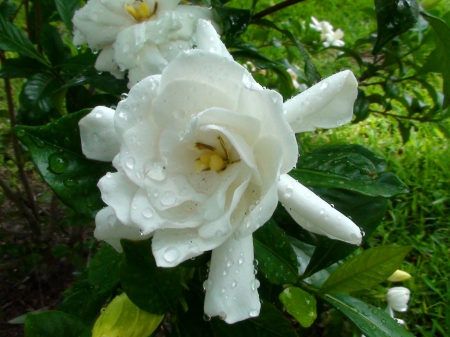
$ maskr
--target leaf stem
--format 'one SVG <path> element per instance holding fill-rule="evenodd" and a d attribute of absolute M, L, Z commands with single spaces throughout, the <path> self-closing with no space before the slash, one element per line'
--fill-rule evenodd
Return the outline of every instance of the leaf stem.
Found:
<path fill-rule="evenodd" d="M 252 20 L 255 19 L 260 19 L 266 16 L 288 7 L 296 4 L 302 2 L 307 1 L 305 0 L 289 0 L 285 1 L 265 9 L 253 15 L 252 16 Z"/>

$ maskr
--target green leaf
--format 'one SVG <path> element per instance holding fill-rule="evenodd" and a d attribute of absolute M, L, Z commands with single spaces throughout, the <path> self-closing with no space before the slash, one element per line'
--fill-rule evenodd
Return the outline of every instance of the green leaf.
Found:
<path fill-rule="evenodd" d="M 59 119 L 44 127 L 17 126 L 14 130 L 18 137 L 28 149 L 33 162 L 44 180 L 64 203 L 80 214 L 94 218 L 96 212 L 105 206 L 100 197 L 100 192 L 96 186 L 100 178 L 108 172 L 116 171 L 109 163 L 97 162 L 86 159 L 82 152 L 79 132 L 78 121 L 91 110 L 82 110 Z"/>
<path fill-rule="evenodd" d="M 219 22 L 222 24 L 224 33 L 227 38 L 233 38 L 237 37 L 246 31 L 251 19 L 251 14 L 250 10 L 234 8 L 226 7 L 223 4 L 220 0 L 214 0 L 211 2 L 214 10 L 214 14 L 220 18 Z"/>
<path fill-rule="evenodd" d="M 120 269 L 120 276 L 121 284 L 123 288 L 132 302 L 145 311 L 155 314 L 163 314 L 167 311 L 176 312 L 177 303 L 181 295 L 180 272 L 178 268 L 161 268 L 157 267 L 152 253 L 151 240 L 138 241 L 120 240 L 124 251 L 124 261 Z"/>
<path fill-rule="evenodd" d="M 72 33 L 73 29 L 73 26 L 72 19 L 74 15 L 75 10 L 79 7 L 80 1 L 81 0 L 55 0 L 55 4 L 58 12 L 62 20 L 66 26 L 68 30 Z"/>
<path fill-rule="evenodd" d="M 361 290 L 367 288 L 371 288 L 384 281 L 398 269 L 407 253 L 411 250 L 411 247 L 399 247 L 377 246 L 366 250 L 340 266 L 335 270 L 320 288 L 320 292 L 325 293 L 346 293 Z"/>
<path fill-rule="evenodd" d="M 110 293 L 96 294 L 88 289 L 75 292 L 65 298 L 63 302 L 62 301 L 58 307 L 58 310 L 78 318 L 86 325 L 91 325 L 100 312 L 103 305 L 110 295 Z"/>
<path fill-rule="evenodd" d="M 7 19 L 8 18 L 14 14 L 16 12 L 17 8 L 16 4 L 13 3 L 9 1 L 2 1 L 0 5 L 0 15 Z"/>
<path fill-rule="evenodd" d="M 293 337 L 297 337 L 297 334 L 291 325 L 291 322 L 279 311 L 272 305 L 265 301 L 261 307 L 260 315 L 258 317 L 239 322 L 232 324 L 228 324 L 217 318 L 211 319 L 211 324 L 216 337 Z"/>
<path fill-rule="evenodd" d="M 275 221 L 270 220 L 258 229 L 253 235 L 255 255 L 255 259 L 260 262 L 257 269 L 272 283 L 281 285 L 289 283 L 295 283 L 298 275 L 298 263 L 295 253 L 288 240 L 285 233 L 279 228 Z"/>
<path fill-rule="evenodd" d="M 370 112 L 369 110 L 370 102 L 366 97 L 365 92 L 359 89 L 358 90 L 358 95 L 356 101 L 355 99 L 354 108 L 354 112 L 355 118 L 352 123 L 356 123 L 364 120 L 369 116 Z"/>
<path fill-rule="evenodd" d="M 70 50 L 63 42 L 60 34 L 56 28 L 47 23 L 42 25 L 40 32 L 40 41 L 45 54 L 53 65 L 57 65 L 63 61 L 68 57 L 70 57 Z"/>
<path fill-rule="evenodd" d="M 58 311 L 47 311 L 37 314 L 31 314 L 27 315 L 25 323 L 25 336 L 28 337 L 78 337 L 85 332 L 88 328 L 75 317 Z"/>
<path fill-rule="evenodd" d="M 31 58 L 25 57 L 20 57 L 16 58 L 10 58 L 5 61 L 0 71 L 0 78 L 8 79 L 17 78 L 28 78 L 37 73 L 42 71 L 42 65 L 37 61 Z"/>
<path fill-rule="evenodd" d="M 350 319 L 361 331 L 366 337 L 413 337 L 413 335 L 408 332 L 384 311 L 374 307 L 370 306 L 363 302 L 355 298 L 342 294 L 331 295 L 326 294 L 323 299 L 332 305 Z"/>
<path fill-rule="evenodd" d="M 279 32 L 285 36 L 296 46 L 305 62 L 304 70 L 305 72 L 306 78 L 308 81 L 307 85 L 311 86 L 316 83 L 320 81 L 322 77 L 316 68 L 311 58 L 303 46 L 295 37 L 289 30 L 281 29 L 276 26 L 273 22 L 265 19 L 258 19 L 251 22 L 251 23 L 271 28 Z"/>
<path fill-rule="evenodd" d="M 406 144 L 408 141 L 410 137 L 411 133 L 411 126 L 407 123 L 400 121 L 398 121 L 398 125 L 399 129 L 402 139 L 403 144 Z"/>
<path fill-rule="evenodd" d="M 0 14 L 0 49 L 7 51 L 11 51 L 16 52 L 24 56 L 27 56 L 35 59 L 47 66 L 48 64 L 46 60 L 42 56 L 33 45 L 23 34 L 18 28 L 9 22 Z"/>
<path fill-rule="evenodd" d="M 30 77 L 23 87 L 21 94 L 20 101 L 23 107 L 27 109 L 39 111 L 43 113 L 49 112 L 53 106 L 51 102 L 51 94 L 59 88 L 61 84 L 57 78 L 50 73 L 39 73 Z"/>
<path fill-rule="evenodd" d="M 285 307 L 287 312 L 291 314 L 303 327 L 310 327 L 316 318 L 317 317 L 316 306 L 316 301 L 314 296 L 303 290 L 299 288 L 295 287 L 290 287 L 285 289 L 279 296 L 280 301 L 282 302 Z"/>
<path fill-rule="evenodd" d="M 407 186 L 400 181 L 396 176 L 389 172 L 385 172 L 386 166 L 385 162 L 382 158 L 378 157 L 371 151 L 359 145 L 349 145 L 347 146 L 340 146 L 326 147 L 312 152 L 305 156 L 301 156 L 297 164 L 297 169 L 291 171 L 289 174 L 306 186 L 311 187 L 338 188 L 357 192 L 369 196 L 376 197 L 380 196 L 388 198 L 399 194 L 408 193 Z"/>
<path fill-rule="evenodd" d="M 377 39 L 373 49 L 372 54 L 377 54 L 385 44 L 397 36 L 412 28 L 418 22 L 419 8 L 418 0 L 375 0 L 375 6 L 377 18 L 377 24 L 378 28 Z"/>
<path fill-rule="evenodd" d="M 104 244 L 90 261 L 88 275 L 89 282 L 96 292 L 100 293 L 105 291 L 109 291 L 118 285 L 120 278 L 119 271 L 122 260 L 122 256 L 111 246 L 107 244 Z"/>
<path fill-rule="evenodd" d="M 329 203 L 335 206 L 335 208 L 348 217 L 364 231 L 363 244 L 367 241 L 380 223 L 385 214 L 387 207 L 387 201 L 383 198 L 368 197 L 354 192 L 336 189 L 315 188 L 311 190 Z M 306 277 L 330 266 L 346 257 L 358 248 L 358 246 L 335 240 L 330 239 L 321 235 L 316 245 L 316 248 L 309 264 L 303 276 Z"/>

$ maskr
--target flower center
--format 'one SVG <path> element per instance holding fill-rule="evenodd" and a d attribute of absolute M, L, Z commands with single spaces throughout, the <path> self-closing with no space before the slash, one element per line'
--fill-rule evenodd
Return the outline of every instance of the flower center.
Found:
<path fill-rule="evenodd" d="M 223 156 L 219 153 L 215 147 L 207 144 L 201 143 L 196 143 L 195 147 L 200 150 L 205 150 L 200 157 L 196 159 L 196 166 L 197 172 L 201 172 L 210 170 L 218 172 L 226 169 L 229 164 L 231 164 L 241 161 L 239 159 L 230 163 L 230 158 L 224 142 L 222 138 L 219 135 L 217 138 L 219 141 L 222 148 L 224 154 Z"/>
<path fill-rule="evenodd" d="M 156 0 L 154 4 L 153 10 L 150 10 L 150 9 L 146 2 L 140 1 L 135 1 L 134 4 L 128 5 L 125 6 L 125 9 L 136 21 L 141 22 L 148 20 L 157 10 L 158 6 L 158 2 Z"/>

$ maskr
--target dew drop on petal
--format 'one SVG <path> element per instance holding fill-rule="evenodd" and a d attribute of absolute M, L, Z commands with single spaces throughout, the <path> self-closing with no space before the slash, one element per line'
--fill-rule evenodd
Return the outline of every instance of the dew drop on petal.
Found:
<path fill-rule="evenodd" d="M 327 88 L 328 86 L 328 81 L 324 81 L 321 85 L 320 89 L 321 88 L 323 90 Z"/>
<path fill-rule="evenodd" d="M 210 321 L 211 320 L 211 316 L 210 316 L 205 313 L 203 316 L 204 321 Z"/>
<path fill-rule="evenodd" d="M 178 258 L 180 255 L 180 253 L 178 249 L 174 247 L 170 247 L 166 249 L 163 255 L 165 260 L 168 262 L 173 262 L 178 259 Z"/>
<path fill-rule="evenodd" d="M 170 191 L 166 191 L 162 193 L 160 197 L 160 201 L 162 205 L 167 206 L 173 205 L 176 201 L 176 196 L 174 192 Z"/>
<path fill-rule="evenodd" d="M 153 211 L 149 208 L 145 208 L 147 209 L 144 209 L 143 213 L 142 213 L 144 217 L 148 219 L 152 217 L 153 215 Z"/>
<path fill-rule="evenodd" d="M 133 157 L 129 157 L 126 162 L 125 164 L 127 168 L 128 167 L 131 171 L 134 167 L 135 163 L 135 161 Z"/>
<path fill-rule="evenodd" d="M 218 315 L 221 320 L 225 320 L 227 317 L 226 313 L 224 312 L 220 312 Z"/>
<path fill-rule="evenodd" d="M 109 215 L 107 219 L 109 224 L 112 225 L 115 223 L 116 219 L 115 215 Z"/>
<path fill-rule="evenodd" d="M 245 259 L 243 256 L 241 256 L 238 261 L 239 265 L 242 265 L 244 263 Z"/>
<path fill-rule="evenodd" d="M 237 286 L 237 281 L 234 280 L 232 283 L 232 286 L 233 288 Z"/>
<path fill-rule="evenodd" d="M 203 282 L 203 289 L 206 291 L 211 290 L 213 287 L 213 281 L 209 279 L 208 279 Z"/>
<path fill-rule="evenodd" d="M 249 316 L 252 317 L 257 317 L 259 315 L 259 311 L 254 309 L 253 309 L 249 311 Z"/>
<path fill-rule="evenodd" d="M 285 192 L 285 196 L 286 198 L 290 198 L 292 195 L 294 189 L 294 185 L 293 184 L 289 184 L 286 189 Z"/>
<path fill-rule="evenodd" d="M 95 115 L 96 118 L 101 118 L 103 115 L 103 111 L 102 110 L 98 110 Z"/>

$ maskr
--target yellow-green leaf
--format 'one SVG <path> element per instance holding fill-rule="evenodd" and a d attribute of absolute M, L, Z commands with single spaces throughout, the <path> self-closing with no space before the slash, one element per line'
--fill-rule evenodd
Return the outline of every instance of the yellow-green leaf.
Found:
<path fill-rule="evenodd" d="M 282 302 L 288 312 L 304 327 L 310 327 L 316 318 L 317 317 L 316 306 L 316 301 L 314 296 L 303 290 L 299 288 L 295 287 L 290 287 L 285 289 L 279 296 L 280 301 Z"/>

